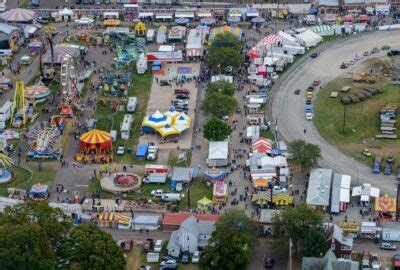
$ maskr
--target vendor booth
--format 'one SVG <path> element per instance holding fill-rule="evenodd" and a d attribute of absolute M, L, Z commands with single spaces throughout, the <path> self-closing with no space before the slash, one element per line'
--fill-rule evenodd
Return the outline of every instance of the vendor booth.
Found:
<path fill-rule="evenodd" d="M 207 211 L 211 210 L 213 204 L 211 200 L 206 197 L 204 197 L 198 201 L 197 202 L 197 209 L 203 211 Z"/>
<path fill-rule="evenodd" d="M 396 221 L 396 213 L 397 209 L 396 198 L 392 198 L 387 194 L 386 194 L 382 197 L 375 198 L 375 211 L 377 218 L 381 221 Z"/>
<path fill-rule="evenodd" d="M 33 200 L 34 201 L 41 201 L 46 200 L 49 194 L 49 189 L 48 185 L 47 185 L 36 184 L 32 186 L 29 192 L 29 199 Z"/>
<path fill-rule="evenodd" d="M 214 183 L 213 190 L 213 202 L 216 203 L 226 203 L 227 199 L 227 184 L 223 181 L 217 181 Z"/>

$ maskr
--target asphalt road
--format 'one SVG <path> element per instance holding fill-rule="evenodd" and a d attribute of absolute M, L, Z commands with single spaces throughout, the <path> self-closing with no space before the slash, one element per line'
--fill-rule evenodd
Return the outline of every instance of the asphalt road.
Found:
<path fill-rule="evenodd" d="M 332 168 L 335 172 L 348 174 L 353 177 L 353 184 L 356 184 L 355 178 L 360 183 L 366 182 L 375 186 L 381 188 L 381 193 L 395 194 L 394 176 L 373 175 L 370 168 L 348 156 L 342 153 L 322 138 L 319 134 L 311 121 L 306 121 L 304 112 L 305 104 L 305 99 L 304 90 L 316 79 L 321 80 L 323 84 L 328 82 L 341 75 L 345 74 L 348 70 L 341 70 L 339 67 L 342 62 L 352 60 L 357 53 L 361 53 L 374 47 L 380 47 L 386 43 L 393 47 L 400 47 L 400 31 L 388 31 L 386 32 L 374 32 L 336 41 L 324 48 L 319 49 L 322 55 L 315 59 L 308 57 L 293 65 L 290 70 L 283 75 L 278 83 L 273 87 L 271 98 L 272 110 L 272 119 L 278 119 L 278 129 L 281 139 L 288 141 L 302 139 L 308 142 L 316 144 L 321 148 L 322 158 L 319 163 L 319 166 Z M 293 93 L 298 88 L 303 90 L 302 95 L 298 96 Z M 380 52 L 377 57 L 384 55 L 384 52 Z M 304 135 L 304 129 L 308 131 Z"/>

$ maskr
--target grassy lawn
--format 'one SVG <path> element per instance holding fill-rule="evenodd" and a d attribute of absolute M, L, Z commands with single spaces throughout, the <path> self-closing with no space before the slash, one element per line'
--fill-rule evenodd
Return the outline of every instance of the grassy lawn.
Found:
<path fill-rule="evenodd" d="M 189 167 L 191 166 L 191 162 L 192 152 L 184 149 L 180 150 L 170 150 L 168 160 L 168 165 L 172 167 L 178 166 L 179 167 Z M 185 161 L 183 161 L 177 162 L 178 155 L 186 150 L 186 156 L 187 160 Z"/>
<path fill-rule="evenodd" d="M 384 81 L 380 81 L 371 87 L 383 88 L 384 92 L 371 97 L 365 101 L 352 104 L 346 105 L 346 122 L 343 135 L 344 106 L 340 101 L 340 96 L 337 98 L 330 98 L 331 91 L 338 91 L 342 86 L 347 85 L 352 87 L 349 93 L 355 92 L 366 86 L 359 83 L 353 83 L 351 78 L 339 78 L 325 85 L 324 89 L 320 91 L 314 105 L 315 112 L 314 123 L 320 133 L 327 141 L 347 154 L 361 160 L 363 160 L 360 154 L 363 148 L 367 148 L 374 154 L 387 156 L 392 155 L 400 159 L 400 144 L 399 140 L 379 140 L 375 139 L 375 135 L 379 133 L 380 123 L 380 109 L 387 104 L 400 104 L 400 86 L 391 85 Z M 373 161 L 367 160 L 363 161 L 369 164 Z M 397 122 L 400 119 L 397 113 Z"/>
<path fill-rule="evenodd" d="M 194 209 L 195 208 L 197 207 L 197 201 L 203 198 L 204 197 L 206 197 L 211 200 L 212 198 L 212 186 L 208 186 L 203 182 L 199 179 L 195 179 L 190 185 L 189 187 L 190 191 L 190 208 Z M 182 211 L 188 208 L 189 208 L 189 203 L 188 188 L 184 193 L 184 197 L 178 206 L 178 210 Z"/>
<path fill-rule="evenodd" d="M 31 172 L 25 168 L 19 167 L 15 167 L 10 170 L 15 174 L 15 178 L 12 182 L 5 184 L 0 184 L 0 196 L 7 196 L 7 189 L 11 187 L 24 189 L 29 190 L 32 185 L 37 183 L 46 184 L 51 184 L 54 180 L 55 170 L 51 168 L 47 168 L 42 171 L 38 171 L 37 169 L 33 169 L 32 172 L 33 173 L 32 178 L 29 182 L 31 176 Z"/>
<path fill-rule="evenodd" d="M 269 130 L 265 131 L 265 130 L 261 131 L 260 132 L 260 137 L 267 139 L 269 139 L 273 141 L 275 140 L 275 135 Z"/>
<path fill-rule="evenodd" d="M 114 162 L 119 163 L 131 163 L 140 164 L 144 162 L 142 160 L 138 160 L 134 157 L 139 139 L 141 128 L 140 129 L 142 120 L 145 115 L 149 98 L 151 87 L 151 82 L 152 76 L 150 72 L 143 75 L 137 75 L 133 74 L 134 79 L 130 87 L 128 87 L 128 97 L 132 96 L 136 96 L 138 100 L 136 110 L 134 114 L 134 121 L 131 133 L 131 139 L 125 140 L 120 139 L 120 125 L 126 112 L 111 112 L 109 104 L 112 100 L 117 98 L 107 97 L 100 97 L 99 99 L 105 99 L 108 104 L 104 107 L 100 105 L 98 106 L 95 114 L 99 120 L 96 125 L 98 129 L 109 131 L 112 129 L 118 130 L 118 138 L 114 145 L 114 150 L 115 152 L 118 145 L 125 145 L 126 149 L 131 149 L 131 153 L 126 153 L 121 156 L 114 155 Z M 126 105 L 126 102 L 124 98 L 119 98 L 120 105 Z M 134 73 L 133 69 L 127 71 Z"/>

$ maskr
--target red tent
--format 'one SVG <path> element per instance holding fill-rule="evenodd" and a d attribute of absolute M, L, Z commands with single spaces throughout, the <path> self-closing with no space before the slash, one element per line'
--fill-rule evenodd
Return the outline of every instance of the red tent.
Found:
<path fill-rule="evenodd" d="M 263 66 L 258 66 L 257 69 L 257 75 L 262 75 L 264 77 L 268 76 L 267 75 L 267 69 L 265 65 L 261 65 Z"/>
<path fill-rule="evenodd" d="M 366 23 L 370 21 L 370 17 L 367 15 L 363 14 L 358 17 L 358 21 L 361 23 Z"/>
<path fill-rule="evenodd" d="M 259 54 L 253 47 L 251 50 L 250 48 L 249 54 L 250 58 L 254 59 L 255 58 L 259 58 Z"/>
<path fill-rule="evenodd" d="M 255 153 L 270 153 L 272 150 L 272 146 L 273 144 L 271 140 L 263 138 L 257 138 L 252 144 L 252 152 Z"/>
<path fill-rule="evenodd" d="M 350 23 L 354 22 L 354 16 L 352 15 L 346 15 L 343 17 L 343 21 L 346 22 L 350 22 Z"/>

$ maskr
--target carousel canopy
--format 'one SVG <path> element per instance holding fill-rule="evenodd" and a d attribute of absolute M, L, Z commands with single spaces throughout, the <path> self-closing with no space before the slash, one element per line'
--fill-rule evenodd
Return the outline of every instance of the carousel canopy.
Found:
<path fill-rule="evenodd" d="M 221 170 L 212 168 L 214 169 L 209 169 L 204 172 L 203 175 L 203 176 L 207 177 L 211 179 L 218 179 L 222 178 L 226 175 L 226 171 Z"/>
<path fill-rule="evenodd" d="M 181 18 L 183 17 L 177 19 L 176 18 L 175 23 L 182 25 L 185 25 L 189 23 L 191 21 L 187 18 Z"/>
<path fill-rule="evenodd" d="M 7 11 L 1 14 L 0 17 L 3 20 L 9 22 L 22 23 L 32 21 L 34 16 L 35 16 L 35 12 L 31 10 L 19 8 L 15 8 Z"/>
<path fill-rule="evenodd" d="M 198 201 L 198 204 L 205 206 L 211 205 L 212 203 L 212 201 L 206 197 L 204 197 Z"/>
<path fill-rule="evenodd" d="M 271 153 L 273 144 L 271 140 L 260 137 L 261 138 L 256 139 L 252 144 L 252 146 L 251 148 L 253 153 Z"/>
<path fill-rule="evenodd" d="M 35 85 L 27 87 L 26 86 L 25 91 L 26 97 L 30 98 L 41 99 L 46 97 L 50 95 L 51 93 L 50 89 L 47 86 L 43 85 Z"/>
<path fill-rule="evenodd" d="M 210 17 L 205 17 L 207 18 L 202 18 L 200 21 L 201 23 L 207 25 L 211 25 L 216 23 L 216 20 L 214 18 Z"/>
<path fill-rule="evenodd" d="M 106 19 L 108 20 L 104 20 L 103 25 L 108 26 L 119 26 L 121 23 L 121 21 L 116 19 Z"/>
<path fill-rule="evenodd" d="M 47 194 L 48 190 L 48 185 L 46 185 L 36 184 L 32 186 L 29 193 L 32 195 L 37 194 L 41 195 L 43 196 Z"/>
<path fill-rule="evenodd" d="M 88 144 L 88 145 L 103 144 L 111 143 L 112 139 L 111 135 L 107 132 L 95 129 L 90 131 L 89 131 L 81 135 L 80 139 L 81 143 Z"/>
<path fill-rule="evenodd" d="M 0 153 L 0 164 L 2 168 L 6 168 L 11 166 L 12 164 L 13 166 L 13 159 L 5 154 L 4 153 Z"/>
<path fill-rule="evenodd" d="M 223 26 L 221 27 L 213 28 L 210 32 L 209 38 L 211 43 L 215 43 L 216 41 L 216 37 L 221 34 L 230 34 L 236 38 L 238 42 L 239 41 L 240 41 L 242 37 L 242 29 L 238 28 L 240 27 Z"/>

